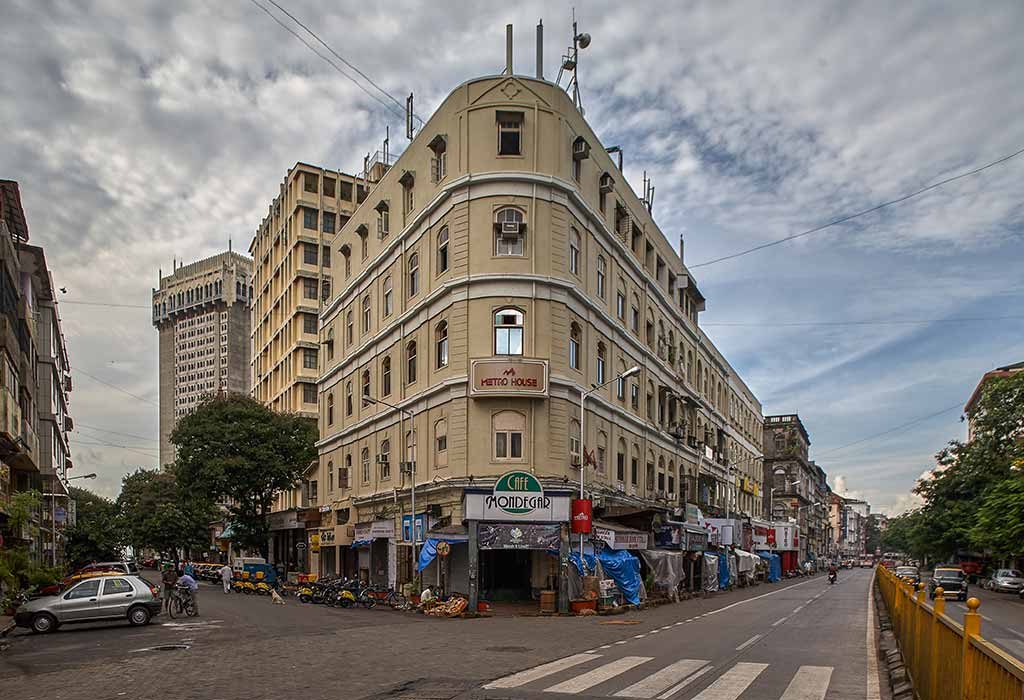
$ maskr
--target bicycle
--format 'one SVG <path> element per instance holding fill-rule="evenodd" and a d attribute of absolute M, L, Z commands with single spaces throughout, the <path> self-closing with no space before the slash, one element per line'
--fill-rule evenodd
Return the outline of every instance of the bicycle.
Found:
<path fill-rule="evenodd" d="M 196 617 L 199 613 L 192 592 L 186 587 L 178 587 L 170 599 L 167 612 L 172 619 L 179 616 Z"/>

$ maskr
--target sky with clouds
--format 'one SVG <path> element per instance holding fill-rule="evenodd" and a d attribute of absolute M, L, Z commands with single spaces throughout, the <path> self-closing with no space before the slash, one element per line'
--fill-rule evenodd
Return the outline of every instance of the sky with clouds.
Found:
<path fill-rule="evenodd" d="M 401 135 L 402 122 L 273 21 L 257 4 L 290 22 L 266 0 L 116 2 L 13 0 L 0 5 L 0 177 L 19 180 L 33 243 L 44 245 L 57 285 L 69 288 L 60 306 L 75 373 L 73 400 L 75 473 L 98 472 L 90 487 L 113 496 L 124 473 L 157 463 L 157 339 L 148 308 L 151 289 L 174 257 L 197 260 L 227 247 L 244 250 L 289 166 L 300 160 L 354 172 L 382 140 L 386 124 Z M 656 185 L 655 216 L 671 241 L 686 237 L 685 259 L 690 266 L 820 225 L 1024 148 L 1024 5 L 994 1 L 979 5 L 950 2 L 773 4 L 585 2 L 576 7 L 581 29 L 594 37 L 580 59 L 585 114 L 605 144 L 623 146 L 627 179 L 639 191 L 644 169 Z M 864 497 L 886 513 L 912 506 L 909 490 L 946 441 L 964 436 L 958 411 L 983 371 L 1024 358 L 1023 156 L 890 208 L 765 251 L 693 270 L 708 301 L 704 327 L 772 414 L 799 411 L 812 437 L 812 453 L 838 489 Z M 534 74 L 534 24 L 545 20 L 546 75 L 552 79 L 569 38 L 571 4 L 521 1 L 513 9 L 485 3 L 277 1 L 396 97 L 415 92 L 418 113 L 427 116 L 452 88 L 470 77 L 499 72 L 504 65 L 504 25 L 515 23 L 517 73 Z M 951 410 L 875 439 L 841 447 L 945 409 Z M 73 302 L 137 305 L 142 308 L 90 305 Z"/>

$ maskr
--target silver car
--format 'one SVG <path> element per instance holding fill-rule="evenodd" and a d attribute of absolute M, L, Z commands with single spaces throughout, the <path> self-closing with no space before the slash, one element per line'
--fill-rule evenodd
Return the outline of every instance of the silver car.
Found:
<path fill-rule="evenodd" d="M 87 578 L 77 582 L 59 594 L 35 599 L 20 606 L 15 612 L 15 622 L 18 626 L 27 627 L 38 633 L 52 632 L 63 624 L 84 623 L 111 620 L 126 620 L 133 625 L 144 625 L 161 612 L 160 590 L 140 576 L 127 574 L 106 574 Z"/>
<path fill-rule="evenodd" d="M 1024 577 L 1019 570 L 1011 569 L 999 569 L 991 578 L 987 586 L 992 591 L 1018 593 L 1024 589 Z"/>

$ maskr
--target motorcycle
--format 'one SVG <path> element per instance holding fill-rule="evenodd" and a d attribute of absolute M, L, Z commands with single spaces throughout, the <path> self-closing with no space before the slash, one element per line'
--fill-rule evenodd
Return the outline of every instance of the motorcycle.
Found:
<path fill-rule="evenodd" d="M 828 578 L 829 584 L 835 584 L 837 579 L 837 574 L 834 572 L 830 572 Z"/>

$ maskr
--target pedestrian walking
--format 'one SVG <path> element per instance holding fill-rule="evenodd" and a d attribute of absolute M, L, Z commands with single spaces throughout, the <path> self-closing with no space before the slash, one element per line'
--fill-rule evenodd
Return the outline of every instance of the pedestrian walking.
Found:
<path fill-rule="evenodd" d="M 222 582 L 224 594 L 229 594 L 231 589 L 231 584 L 233 573 L 231 567 L 226 564 L 220 568 L 220 574 Z"/>
<path fill-rule="evenodd" d="M 175 594 L 175 590 L 178 579 L 178 573 L 171 564 L 165 564 L 161 577 L 162 586 L 163 606 L 165 611 L 169 608 L 171 599 Z"/>

